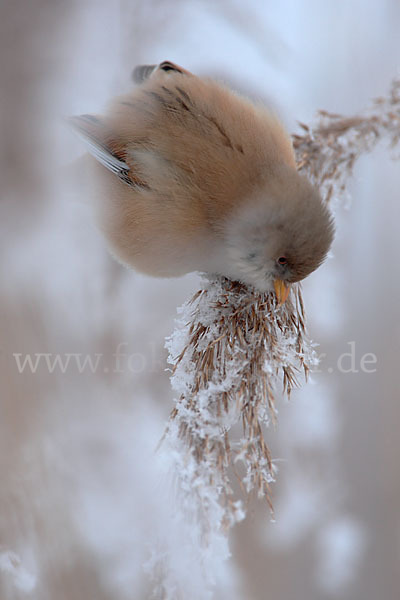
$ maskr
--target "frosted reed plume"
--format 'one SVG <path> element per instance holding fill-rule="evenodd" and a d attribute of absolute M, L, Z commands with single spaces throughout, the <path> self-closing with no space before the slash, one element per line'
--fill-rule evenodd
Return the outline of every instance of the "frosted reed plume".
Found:
<path fill-rule="evenodd" d="M 222 500 L 224 508 L 221 524 L 228 528 L 242 513 L 237 502 L 233 502 L 228 470 L 229 466 L 239 467 L 242 463 L 241 475 L 234 469 L 246 493 L 255 491 L 270 503 L 269 487 L 274 475 L 274 471 L 270 453 L 264 439 L 263 424 L 276 421 L 275 394 L 280 381 L 288 395 L 297 382 L 298 376 L 302 371 L 306 376 L 315 359 L 313 351 L 305 336 L 304 312 L 299 285 L 294 289 L 290 299 L 281 307 L 277 306 L 274 294 L 260 294 L 238 283 L 222 278 L 204 279 L 202 289 L 180 309 L 181 314 L 180 325 L 168 343 L 173 363 L 172 385 L 179 398 L 171 417 L 179 427 L 173 434 L 179 436 L 189 450 L 195 463 L 190 466 L 191 476 L 195 475 L 198 487 L 192 488 L 202 503 L 202 511 L 206 516 L 215 501 Z M 241 438 L 231 443 L 229 431 L 240 420 L 243 433 Z"/>
<path fill-rule="evenodd" d="M 244 517 L 244 501 L 253 491 L 266 499 L 271 508 L 270 485 L 274 478 L 274 465 L 264 437 L 265 426 L 276 420 L 275 398 L 282 391 L 288 394 L 317 362 L 313 347 L 306 334 L 304 310 L 299 285 L 293 285 L 289 300 L 282 306 L 277 306 L 274 294 L 260 294 L 238 283 L 222 278 L 203 278 L 200 291 L 179 310 L 180 316 L 176 330 L 167 342 L 173 371 L 171 379 L 177 399 L 164 439 L 164 451 L 174 453 L 178 494 L 177 500 L 187 519 L 196 524 L 197 542 L 201 548 L 210 548 L 219 541 L 234 523 Z M 400 140 L 400 81 L 394 81 L 388 96 L 374 101 L 371 107 L 362 114 L 350 118 L 320 110 L 312 127 L 300 123 L 304 133 L 293 136 L 298 168 L 318 187 L 325 202 L 330 203 L 341 199 L 357 158 L 362 154 L 370 151 L 383 139 L 393 148 Z M 232 477 L 238 478 L 242 492 L 242 500 L 236 497 L 231 487 Z"/>

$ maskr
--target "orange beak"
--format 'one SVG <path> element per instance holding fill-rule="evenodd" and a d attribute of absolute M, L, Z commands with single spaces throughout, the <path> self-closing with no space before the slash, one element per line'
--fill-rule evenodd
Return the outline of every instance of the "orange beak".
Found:
<path fill-rule="evenodd" d="M 283 304 L 287 299 L 290 291 L 290 287 L 283 280 L 277 279 L 274 282 L 274 287 L 276 295 L 278 302 L 279 305 Z"/>

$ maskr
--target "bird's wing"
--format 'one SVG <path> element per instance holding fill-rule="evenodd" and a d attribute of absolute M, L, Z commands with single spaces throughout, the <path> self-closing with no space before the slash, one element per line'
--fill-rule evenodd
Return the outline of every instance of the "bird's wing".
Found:
<path fill-rule="evenodd" d="M 164 61 L 158 65 L 140 65 L 136 67 L 133 71 L 132 76 L 134 82 L 139 84 L 145 81 L 151 76 L 155 76 L 159 72 L 177 72 L 186 75 L 192 75 L 190 72 L 176 64 L 169 61 Z"/>
<path fill-rule="evenodd" d="M 78 135 L 82 138 L 89 153 L 98 161 L 109 170 L 119 177 L 119 179 L 132 187 L 148 187 L 136 177 L 135 177 L 125 159 L 123 150 L 118 148 L 102 118 L 97 116 L 87 114 L 70 117 L 66 120 L 73 128 Z"/>

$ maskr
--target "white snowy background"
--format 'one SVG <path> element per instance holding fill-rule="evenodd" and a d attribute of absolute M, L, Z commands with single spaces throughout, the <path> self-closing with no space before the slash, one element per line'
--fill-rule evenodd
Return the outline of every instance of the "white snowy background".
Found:
<path fill-rule="evenodd" d="M 151 568 L 157 561 L 157 540 L 166 539 L 184 599 L 209 598 L 194 548 L 190 553 L 185 530 L 169 504 L 168 459 L 153 454 L 172 405 L 163 338 L 172 332 L 177 307 L 198 288 L 196 274 L 177 280 L 154 280 L 124 269 L 110 258 L 84 204 L 84 193 L 71 177 L 68 165 L 83 152 L 78 141 L 61 121 L 65 115 L 100 112 L 109 98 L 129 89 L 132 66 L 169 59 L 196 73 L 220 77 L 242 92 L 274 105 L 291 132 L 298 121 L 309 122 L 317 108 L 351 115 L 388 90 L 390 79 L 400 71 L 400 5 L 397 0 L 301 1 L 223 0 L 142 0 L 100 1 L 3 0 L 0 11 L 1 116 L 0 293 L 0 599 L 71 600 L 125 600 L 150 598 L 163 575 Z M 399 596 L 400 544 L 399 402 L 398 367 L 400 345 L 399 300 L 400 167 L 383 147 L 358 162 L 351 188 L 351 202 L 338 209 L 334 256 L 303 284 L 311 334 L 323 356 L 320 369 L 304 389 L 279 405 L 279 426 L 267 436 L 280 471 L 274 487 L 275 523 L 262 502 L 250 505 L 247 519 L 236 527 L 230 540 L 231 559 L 218 555 L 205 557 L 216 576 L 215 599 L 397 600 Z M 14 354 L 101 356 L 95 374 L 88 367 L 81 373 L 73 357 L 64 373 L 56 366 L 51 374 L 43 357 L 35 373 L 19 370 Z M 373 353 L 378 363 L 368 363 L 369 374 L 362 369 L 362 356 Z"/>

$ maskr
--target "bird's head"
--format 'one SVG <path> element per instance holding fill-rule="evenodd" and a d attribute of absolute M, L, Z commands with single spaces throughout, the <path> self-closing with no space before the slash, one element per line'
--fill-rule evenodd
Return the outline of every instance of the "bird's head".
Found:
<path fill-rule="evenodd" d="M 284 302 L 289 294 L 290 284 L 302 280 L 320 266 L 327 254 L 333 240 L 334 232 L 333 218 L 317 192 L 306 179 L 300 176 L 295 170 L 288 167 L 281 167 L 254 195 L 250 200 L 242 204 L 239 210 L 233 214 L 226 224 L 226 234 L 229 262 L 229 277 L 237 279 L 263 292 L 275 290 L 279 303 Z"/>

